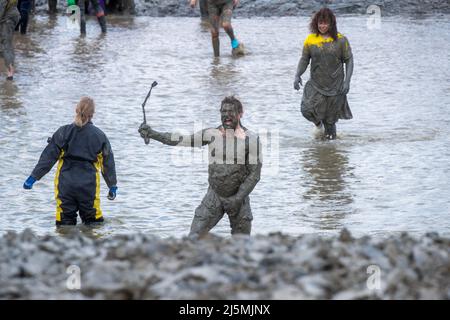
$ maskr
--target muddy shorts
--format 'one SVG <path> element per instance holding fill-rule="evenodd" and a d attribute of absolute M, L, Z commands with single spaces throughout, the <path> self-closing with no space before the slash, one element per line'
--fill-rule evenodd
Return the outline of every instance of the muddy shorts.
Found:
<path fill-rule="evenodd" d="M 215 17 L 220 16 L 222 22 L 231 22 L 232 14 L 234 8 L 233 4 L 233 0 L 208 0 L 208 10 L 209 16 L 211 20 Z"/>
<path fill-rule="evenodd" d="M 340 119 L 352 119 L 353 116 L 349 107 L 346 95 L 326 96 L 317 91 L 309 81 L 305 84 L 301 106 L 301 112 L 306 119 L 316 124 L 322 121 L 329 124 L 334 124 Z"/>
<path fill-rule="evenodd" d="M 221 220 L 225 213 L 227 213 L 229 220 L 232 234 L 250 234 L 251 230 L 251 225 L 253 218 L 250 205 L 250 200 L 248 195 L 244 200 L 240 209 L 239 212 L 226 212 L 223 206 L 221 197 L 209 187 L 207 193 L 204 197 L 201 203 L 197 208 L 191 225 L 190 235 L 197 235 L 201 236 L 207 233 Z"/>

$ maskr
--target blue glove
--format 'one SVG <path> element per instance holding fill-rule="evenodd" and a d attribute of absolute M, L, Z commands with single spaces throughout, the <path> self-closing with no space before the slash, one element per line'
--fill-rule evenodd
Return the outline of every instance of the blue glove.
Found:
<path fill-rule="evenodd" d="M 23 186 L 24 189 L 32 189 L 33 185 L 36 181 L 35 177 L 29 176 L 24 183 Z"/>
<path fill-rule="evenodd" d="M 118 189 L 117 186 L 112 186 L 114 187 L 111 187 L 108 193 L 107 198 L 110 200 L 114 200 L 116 198 L 117 190 Z"/>

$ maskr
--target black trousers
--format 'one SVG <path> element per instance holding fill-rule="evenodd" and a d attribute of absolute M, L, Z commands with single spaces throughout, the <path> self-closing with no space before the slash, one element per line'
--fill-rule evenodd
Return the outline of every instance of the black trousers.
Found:
<path fill-rule="evenodd" d="M 103 217 L 100 205 L 100 168 L 96 168 L 94 164 L 84 161 L 59 161 L 55 177 L 56 222 L 56 225 L 77 225 L 77 212 L 81 219 L 82 223 L 87 224 L 98 222 L 103 222 Z"/>

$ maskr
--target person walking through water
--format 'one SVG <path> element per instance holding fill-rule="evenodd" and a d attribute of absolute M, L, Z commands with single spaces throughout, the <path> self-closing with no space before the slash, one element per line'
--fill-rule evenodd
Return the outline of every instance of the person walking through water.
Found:
<path fill-rule="evenodd" d="M 243 46 L 238 40 L 235 36 L 233 28 L 231 24 L 232 14 L 235 7 L 239 5 L 239 0 L 207 0 L 207 8 L 209 16 L 211 27 L 212 44 L 215 58 L 220 56 L 220 48 L 219 35 L 220 23 L 228 35 L 231 41 L 232 53 L 235 56 L 244 55 L 244 50 Z M 197 0 L 190 0 L 190 6 L 193 8 L 197 5 Z"/>
<path fill-rule="evenodd" d="M 86 5 L 91 4 L 97 18 L 99 24 L 101 28 L 102 33 L 106 33 L 107 31 L 106 19 L 105 14 L 103 9 L 100 5 L 98 0 L 91 0 L 87 1 L 81 0 L 69 0 L 68 3 L 70 3 L 74 2 L 79 6 L 80 10 L 80 31 L 81 35 L 85 35 L 86 33 Z"/>
<path fill-rule="evenodd" d="M 311 34 L 308 35 L 304 43 L 301 59 L 298 64 L 294 82 L 294 89 L 299 90 L 302 83 L 301 77 L 311 61 L 310 74 L 310 79 L 305 85 L 301 105 L 301 111 L 304 117 L 315 124 L 318 129 L 324 126 L 324 138 L 331 140 L 336 139 L 336 122 L 340 119 L 352 119 L 352 113 L 348 104 L 347 97 L 350 87 L 350 83 L 353 71 L 353 54 L 348 39 L 337 31 L 335 14 L 328 8 L 322 8 L 312 18 L 310 25 Z"/>
<path fill-rule="evenodd" d="M 20 19 L 15 29 L 17 31 L 21 30 L 20 31 L 21 34 L 25 35 L 27 31 L 28 22 L 29 18 L 29 14 L 31 9 L 32 4 L 32 0 L 18 0 L 17 8 L 18 8 L 20 15 Z"/>
<path fill-rule="evenodd" d="M 145 123 L 140 126 L 139 131 L 142 138 L 147 139 L 151 138 L 169 146 L 200 147 L 208 144 L 209 157 L 208 176 L 209 188 L 201 203 L 197 208 L 191 226 L 189 236 L 194 238 L 206 235 L 222 218 L 226 212 L 230 220 L 231 234 L 251 234 L 251 222 L 253 218 L 250 205 L 250 194 L 260 179 L 262 164 L 262 150 L 258 136 L 242 126 L 241 121 L 243 114 L 243 106 L 239 100 L 232 96 L 223 99 L 220 109 L 222 124 L 216 128 L 204 129 L 191 135 L 181 136 L 175 134 L 158 132 Z"/>
<path fill-rule="evenodd" d="M 7 80 L 13 80 L 14 72 L 14 66 L 15 56 L 13 44 L 13 39 L 15 28 L 20 19 L 20 14 L 17 8 L 17 0 L 0 0 L 0 57 L 3 57 L 7 71 Z"/>
<path fill-rule="evenodd" d="M 114 158 L 110 143 L 106 135 L 91 122 L 96 108 L 94 102 L 90 97 L 82 97 L 76 107 L 76 115 L 73 123 L 60 127 L 49 140 L 48 144 L 42 153 L 38 162 L 34 169 L 23 185 L 24 189 L 31 189 L 34 183 L 48 173 L 58 160 L 58 163 L 54 181 L 55 185 L 56 213 L 56 226 L 77 224 L 77 211 L 83 223 L 88 224 L 104 221 L 100 205 L 100 171 L 109 189 L 107 198 L 111 201 L 115 199 L 117 191 L 117 182 Z"/>
<path fill-rule="evenodd" d="M 208 0 L 200 0 L 199 7 L 200 5 L 200 13 L 202 21 L 207 21 L 209 17 L 207 4 Z"/>

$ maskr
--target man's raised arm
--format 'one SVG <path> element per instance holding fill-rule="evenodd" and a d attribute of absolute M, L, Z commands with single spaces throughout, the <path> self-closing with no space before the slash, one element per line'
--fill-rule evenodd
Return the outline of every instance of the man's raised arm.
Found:
<path fill-rule="evenodd" d="M 205 132 L 209 129 L 204 129 L 193 134 L 189 135 L 181 135 L 177 133 L 163 132 L 159 132 L 153 129 L 147 124 L 142 124 L 138 131 L 143 139 L 150 138 L 158 141 L 164 144 L 171 146 L 196 147 L 200 147 L 205 145 L 211 142 L 205 138 Z"/>

